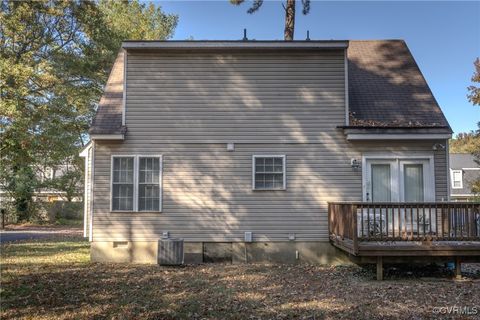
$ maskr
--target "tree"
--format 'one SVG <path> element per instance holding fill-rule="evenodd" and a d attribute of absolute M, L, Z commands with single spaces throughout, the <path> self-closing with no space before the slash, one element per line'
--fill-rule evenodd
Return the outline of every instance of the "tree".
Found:
<path fill-rule="evenodd" d="M 469 101 L 475 106 L 480 106 L 480 87 L 474 84 L 468 87 L 469 92 L 468 97 Z M 480 143 L 478 143 L 478 139 L 480 139 L 480 122 L 478 122 L 478 128 L 474 133 L 477 139 L 477 142 L 474 147 L 471 153 L 473 154 L 475 158 L 477 163 L 480 164 Z M 471 80 L 474 83 L 480 83 L 480 60 L 478 57 L 474 63 L 475 70 Z M 480 180 L 479 183 L 480 185 Z"/>
<path fill-rule="evenodd" d="M 480 87 L 479 87 L 475 85 L 472 85 L 468 87 L 469 94 L 467 96 L 469 101 L 474 105 L 476 105 L 480 106 Z M 480 58 L 477 58 L 474 62 L 475 71 L 473 77 L 472 75 L 471 81 L 476 83 L 480 83 Z"/>
<path fill-rule="evenodd" d="M 477 131 L 472 131 L 467 133 L 460 133 L 456 135 L 456 137 L 450 140 L 450 152 L 455 153 L 474 153 L 480 146 L 480 136 Z"/>
<path fill-rule="evenodd" d="M 468 87 L 469 94 L 467 95 L 468 99 L 472 104 L 476 106 L 480 106 L 480 87 L 474 84 Z M 472 133 L 476 138 L 475 142 L 470 152 L 472 153 L 474 157 L 476 162 L 480 165 L 480 122 L 478 122 L 478 128 L 476 132 Z M 478 57 L 474 63 L 475 70 L 471 80 L 474 83 L 480 83 L 480 60 Z M 480 194 L 480 178 L 472 183 L 472 192 L 476 194 Z"/>
<path fill-rule="evenodd" d="M 109 0 L 93 1 L 44 1 L 2 1 L 0 17 L 0 159 L 0 187 L 12 197 L 21 216 L 27 219 L 32 213 L 32 191 L 42 186 L 38 172 L 47 167 L 54 167 L 68 160 L 77 163 L 78 151 L 86 142 L 86 134 L 111 66 L 123 39 L 167 39 L 172 35 L 179 17 L 164 14 L 159 6 L 141 4 L 136 0 L 118 2 Z M 77 179 L 76 175 L 71 175 L 72 179 Z"/>
<path fill-rule="evenodd" d="M 286 0 L 286 5 L 282 4 L 285 11 L 285 19 L 284 40 L 290 41 L 294 39 L 295 15 L 296 0 Z M 250 14 L 252 14 L 258 10 L 263 4 L 264 0 L 254 0 L 252 6 L 246 11 Z M 305 15 L 309 13 L 310 9 L 310 0 L 302 0 L 303 9 L 302 12 Z M 234 5 L 238 5 L 242 4 L 246 0 L 229 0 Z"/>

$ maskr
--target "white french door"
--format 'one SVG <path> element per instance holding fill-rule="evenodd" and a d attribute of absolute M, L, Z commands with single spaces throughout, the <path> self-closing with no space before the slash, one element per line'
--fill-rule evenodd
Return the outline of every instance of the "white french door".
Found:
<path fill-rule="evenodd" d="M 366 169 L 364 172 L 364 191 L 363 200 L 366 202 L 423 202 L 434 201 L 434 180 L 431 159 L 403 159 L 401 158 L 387 159 L 366 158 Z"/>
<path fill-rule="evenodd" d="M 430 167 L 431 165 L 429 160 L 399 160 L 399 168 L 400 172 L 399 177 L 400 189 L 399 198 L 399 202 L 434 202 L 434 184 L 433 186 L 434 177 L 429 175 L 433 174 L 433 173 Z"/>
<path fill-rule="evenodd" d="M 435 192 L 434 185 L 433 159 L 430 157 L 422 158 L 382 157 L 368 157 L 364 159 L 365 167 L 363 171 L 363 201 L 368 202 L 427 202 L 434 201 Z M 364 220 L 370 221 L 369 230 L 376 233 L 391 234 L 392 230 L 403 230 L 406 232 L 418 232 L 419 223 L 423 224 L 430 225 L 429 219 L 415 209 L 408 210 L 398 209 L 393 217 L 394 211 L 390 209 L 380 207 L 376 209 L 361 213 L 364 215 Z M 432 223 L 432 228 L 436 225 Z"/>
<path fill-rule="evenodd" d="M 396 160 L 380 159 L 367 159 L 366 178 L 366 189 L 364 193 L 364 201 L 369 202 L 398 202 L 398 170 L 396 170 Z"/>

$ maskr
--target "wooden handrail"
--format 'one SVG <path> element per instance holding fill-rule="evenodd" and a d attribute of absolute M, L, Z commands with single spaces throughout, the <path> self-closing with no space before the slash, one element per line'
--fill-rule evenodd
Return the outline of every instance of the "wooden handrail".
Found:
<path fill-rule="evenodd" d="M 475 202 L 461 201 L 463 202 L 457 201 L 443 201 L 437 202 L 433 201 L 427 202 L 375 202 L 355 201 L 333 201 L 327 203 L 332 204 L 350 204 L 377 205 L 430 205 L 439 205 L 443 204 L 458 205 L 480 205 L 480 202 Z"/>
<path fill-rule="evenodd" d="M 378 202 L 332 202 L 328 203 L 329 211 L 329 231 L 331 239 L 352 240 L 354 248 L 358 246 L 358 241 L 461 241 L 465 240 L 472 241 L 480 241 L 480 203 L 468 202 L 436 202 L 406 203 L 396 202 L 392 203 Z"/>

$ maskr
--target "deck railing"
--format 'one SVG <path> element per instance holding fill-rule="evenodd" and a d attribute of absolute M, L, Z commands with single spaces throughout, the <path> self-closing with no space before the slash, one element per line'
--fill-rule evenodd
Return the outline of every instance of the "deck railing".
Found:
<path fill-rule="evenodd" d="M 329 204 L 329 230 L 331 238 L 352 240 L 355 248 L 362 241 L 480 241 L 480 203 L 462 202 L 394 203 L 350 202 L 335 202 Z"/>

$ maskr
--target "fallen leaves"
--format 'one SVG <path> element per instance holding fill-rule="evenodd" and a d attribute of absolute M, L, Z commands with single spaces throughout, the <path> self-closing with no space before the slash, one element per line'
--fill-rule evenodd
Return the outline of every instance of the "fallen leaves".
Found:
<path fill-rule="evenodd" d="M 2 286 L 1 319 L 88 319 L 97 318 L 120 319 L 348 319 L 434 319 L 437 315 L 432 312 L 433 306 L 459 305 L 472 307 L 478 305 L 480 298 L 480 275 L 478 266 L 467 267 L 467 278 L 462 281 L 453 281 L 450 274 L 441 269 L 432 273 L 432 269 L 427 269 L 431 277 L 423 280 L 423 269 L 391 269 L 388 281 L 379 282 L 374 280 L 374 269 L 352 266 L 330 267 L 306 265 L 245 265 L 209 264 L 177 268 L 152 265 L 105 264 L 89 263 L 89 243 L 73 238 L 66 239 L 33 241 L 2 246 L 1 274 Z"/>

